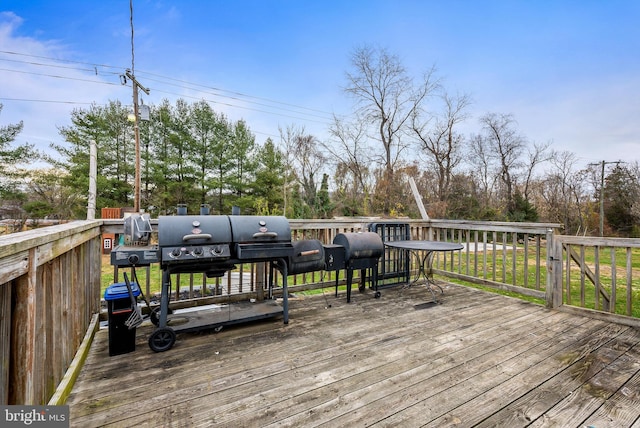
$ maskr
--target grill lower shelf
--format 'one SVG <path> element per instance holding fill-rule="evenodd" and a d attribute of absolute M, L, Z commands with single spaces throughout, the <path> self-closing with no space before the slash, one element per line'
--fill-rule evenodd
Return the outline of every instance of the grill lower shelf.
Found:
<path fill-rule="evenodd" d="M 273 300 L 252 303 L 248 302 L 241 302 L 218 306 L 205 309 L 193 310 L 175 313 L 167 316 L 167 326 L 172 328 L 175 333 L 195 332 L 208 328 L 214 329 L 225 326 L 236 324 L 245 323 L 278 316 L 283 314 L 283 307 Z"/>

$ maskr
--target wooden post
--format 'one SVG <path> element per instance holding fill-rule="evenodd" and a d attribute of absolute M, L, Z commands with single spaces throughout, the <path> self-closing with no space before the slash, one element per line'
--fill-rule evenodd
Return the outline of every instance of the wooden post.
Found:
<path fill-rule="evenodd" d="M 88 205 L 87 210 L 87 220 L 95 220 L 97 189 L 96 183 L 97 181 L 97 146 L 95 140 L 90 140 L 90 152 L 89 185 Z"/>
<path fill-rule="evenodd" d="M 409 177 L 409 183 L 413 194 L 417 204 L 423 220 L 429 220 L 429 217 L 425 208 L 421 197 L 417 188 L 417 186 L 413 177 Z"/>
<path fill-rule="evenodd" d="M 563 252 L 562 247 L 562 243 L 553 239 L 553 231 L 550 229 L 547 233 L 547 276 L 546 299 L 546 306 L 549 308 L 557 308 L 561 306 L 563 302 L 562 289 L 562 256 Z"/>
<path fill-rule="evenodd" d="M 0 285 L 0 342 L 3 346 L 0 346 L 0 404 L 7 404 L 9 393 L 10 364 L 11 336 L 11 322 L 12 318 L 11 303 L 11 283 Z"/>

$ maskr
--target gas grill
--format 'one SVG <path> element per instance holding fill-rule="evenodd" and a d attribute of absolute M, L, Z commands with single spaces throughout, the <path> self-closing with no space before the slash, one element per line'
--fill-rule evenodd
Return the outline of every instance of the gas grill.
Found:
<path fill-rule="evenodd" d="M 281 216 L 210 215 L 203 213 L 196 215 L 161 216 L 158 220 L 158 245 L 149 245 L 151 230 L 148 216 L 135 216 L 124 225 L 129 244 L 113 250 L 111 260 L 114 266 L 147 266 L 153 263 L 160 263 L 162 274 L 160 306 L 151 311 L 150 318 L 156 328 L 149 337 L 149 347 L 158 353 L 173 348 L 178 333 L 210 329 L 218 331 L 224 326 L 282 315 L 284 323 L 288 325 L 288 302 L 287 275 L 323 270 L 330 271 L 346 270 L 347 302 L 350 302 L 354 270 L 360 270 L 360 292 L 364 291 L 368 269 L 371 288 L 375 288 L 374 298 L 380 297 L 377 284 L 377 266 L 384 249 L 380 236 L 375 232 L 338 233 L 331 244 L 324 244 L 316 239 L 291 242 L 291 232 L 288 220 Z M 171 293 L 171 275 L 182 273 L 201 273 L 209 277 L 221 277 L 241 263 L 267 262 L 269 269 L 268 298 L 257 302 L 241 302 L 181 313 L 173 313 L 169 305 Z M 275 269 L 282 275 L 282 305 L 276 304 L 273 295 Z M 336 297 L 339 279 L 336 273 Z"/>
<path fill-rule="evenodd" d="M 158 220 L 158 243 L 162 273 L 161 303 L 151 320 L 158 326 L 149 339 L 149 346 L 156 352 L 166 351 L 173 346 L 177 332 L 195 331 L 207 328 L 219 329 L 226 325 L 283 315 L 285 325 L 288 320 L 287 263 L 293 253 L 289 223 L 285 217 L 273 216 L 180 215 L 176 216 L 161 216 Z M 274 300 L 244 305 L 228 305 L 228 310 L 208 310 L 194 311 L 187 314 L 171 314 L 169 303 L 171 291 L 171 273 L 203 273 L 208 277 L 220 277 L 240 263 L 270 262 L 269 297 L 273 297 L 273 273 L 275 268 L 282 273 L 283 281 L 283 293 L 282 306 L 276 304 Z"/>
<path fill-rule="evenodd" d="M 234 252 L 238 260 L 250 260 L 254 261 L 280 259 L 290 257 L 293 253 L 293 246 L 291 242 L 291 233 L 289 223 L 285 217 L 279 216 L 267 216 L 269 217 L 232 215 L 228 217 L 231 227 Z"/>
<path fill-rule="evenodd" d="M 160 252 L 160 261 L 162 269 L 171 271 L 171 273 L 187 272 L 192 273 L 201 272 L 205 273 L 210 277 L 221 276 L 228 270 L 233 268 L 231 250 L 232 236 L 231 227 L 227 216 L 160 216 L 158 222 L 158 244 Z"/>

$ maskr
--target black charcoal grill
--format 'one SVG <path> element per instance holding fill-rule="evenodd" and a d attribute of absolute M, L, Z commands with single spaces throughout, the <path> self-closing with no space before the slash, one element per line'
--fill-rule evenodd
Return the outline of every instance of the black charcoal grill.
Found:
<path fill-rule="evenodd" d="M 318 240 L 313 239 L 309 240 L 305 240 L 295 241 L 293 244 L 293 255 L 289 258 L 288 273 L 291 275 L 323 270 L 326 268 L 325 257 L 325 250 L 323 244 Z"/>
<path fill-rule="evenodd" d="M 361 281 L 359 287 L 360 292 L 364 291 L 367 274 L 367 270 L 370 270 L 371 286 L 375 291 L 374 297 L 379 298 L 380 294 L 377 287 L 377 272 L 378 262 L 384 250 L 384 245 L 379 234 L 372 232 L 353 232 L 351 233 L 338 233 L 334 239 L 332 247 L 327 247 L 327 258 L 333 257 L 336 270 L 342 268 L 346 269 L 347 302 L 350 302 L 353 277 L 353 270 L 360 270 L 360 275 Z M 344 266 L 335 263 L 336 259 L 343 260 Z M 336 297 L 338 286 L 336 280 Z"/>
<path fill-rule="evenodd" d="M 194 331 L 206 328 L 220 328 L 224 325 L 255 320 L 282 314 L 286 325 L 288 320 L 287 262 L 293 254 L 293 248 L 288 220 L 284 217 L 274 216 L 178 215 L 180 216 L 161 216 L 158 220 L 158 243 L 161 267 L 163 272 L 162 279 L 161 303 L 155 317 L 157 328 L 149 339 L 149 345 L 155 352 L 166 351 L 174 345 L 176 332 Z M 174 318 L 179 318 L 170 314 L 169 303 L 171 288 L 171 273 L 203 273 L 210 277 L 218 277 L 235 268 L 237 263 L 270 262 L 269 289 L 269 297 L 273 297 L 273 270 L 278 269 L 283 275 L 283 299 L 281 307 L 272 302 L 253 303 L 242 313 L 222 313 L 206 314 L 202 311 L 191 312 L 179 326 L 173 327 L 169 325 Z"/>
<path fill-rule="evenodd" d="M 288 274 L 297 274 L 322 270 L 333 271 L 346 270 L 347 296 L 347 302 L 350 302 L 351 294 L 351 287 L 353 280 L 353 270 L 361 270 L 359 291 L 364 291 L 367 274 L 367 270 L 372 269 L 369 277 L 375 292 L 374 297 L 380 297 L 377 287 L 377 271 L 378 261 L 384 250 L 384 246 L 379 234 L 372 232 L 361 232 L 359 233 L 339 233 L 334 239 L 332 244 L 323 245 L 319 240 L 304 240 L 293 242 L 294 249 L 293 254 L 288 261 Z M 336 298 L 338 288 L 339 278 L 336 274 Z"/>

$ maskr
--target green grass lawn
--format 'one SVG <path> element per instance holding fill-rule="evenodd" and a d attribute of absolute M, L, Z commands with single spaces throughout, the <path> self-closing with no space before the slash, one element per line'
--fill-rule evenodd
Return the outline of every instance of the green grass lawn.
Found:
<path fill-rule="evenodd" d="M 491 251 L 487 251 L 486 260 L 482 253 L 477 253 L 477 260 L 470 253 L 467 270 L 467 253 L 453 253 L 453 269 L 450 256 L 446 259 L 447 263 L 445 268 L 442 259 L 434 264 L 439 268 L 480 278 L 502 282 L 504 277 L 505 284 L 525 285 L 525 274 L 527 278 L 527 288 L 536 289 L 536 261 L 535 246 L 530 246 L 527 258 L 528 268 L 525 273 L 525 256 L 523 247 L 519 247 L 515 257 L 516 271 L 512 270 L 513 262 L 513 251 L 508 251 L 505 258 L 500 250 L 495 259 L 495 267 Z M 615 313 L 627 316 L 627 251 L 623 248 L 612 252 L 611 248 L 600 248 L 597 254 L 594 247 L 585 247 L 584 256 L 585 263 L 595 274 L 595 261 L 599 258 L 601 287 L 610 297 L 612 292 L 612 279 L 614 270 L 616 279 Z M 596 309 L 596 288 L 586 277 L 582 288 L 580 270 L 576 262 L 571 262 L 570 291 L 569 298 L 572 305 Z M 640 301 L 640 249 L 631 249 L 631 316 L 640 317 L 640 304 L 633 304 Z M 507 291 L 500 290 L 450 278 L 441 278 L 446 280 L 543 304 L 542 300 Z M 101 294 L 113 281 L 113 268 L 108 255 L 103 256 Z M 149 268 L 150 294 L 159 293 L 161 284 L 161 268 L 156 264 Z M 544 292 L 547 274 L 546 257 L 546 249 L 543 245 L 540 252 L 539 290 Z M 138 268 L 136 274 L 146 294 L 147 268 Z M 303 283 L 309 279 L 302 275 L 289 279 L 289 284 Z M 203 284 L 203 274 L 193 274 L 193 285 Z M 189 286 L 189 274 L 181 276 L 181 287 Z M 323 293 L 323 289 L 306 291 L 305 294 Z M 603 309 L 603 301 L 601 296 L 598 302 L 598 308 Z M 327 276 L 324 281 L 335 281 L 335 276 Z M 206 283 L 210 285 L 216 280 L 210 277 Z M 563 299 L 567 303 L 566 283 Z M 127 270 L 121 270 L 119 281 L 122 281 L 122 272 Z M 615 258 L 615 269 L 612 268 L 612 262 Z M 566 273 L 563 273 L 563 281 L 566 281 Z"/>

